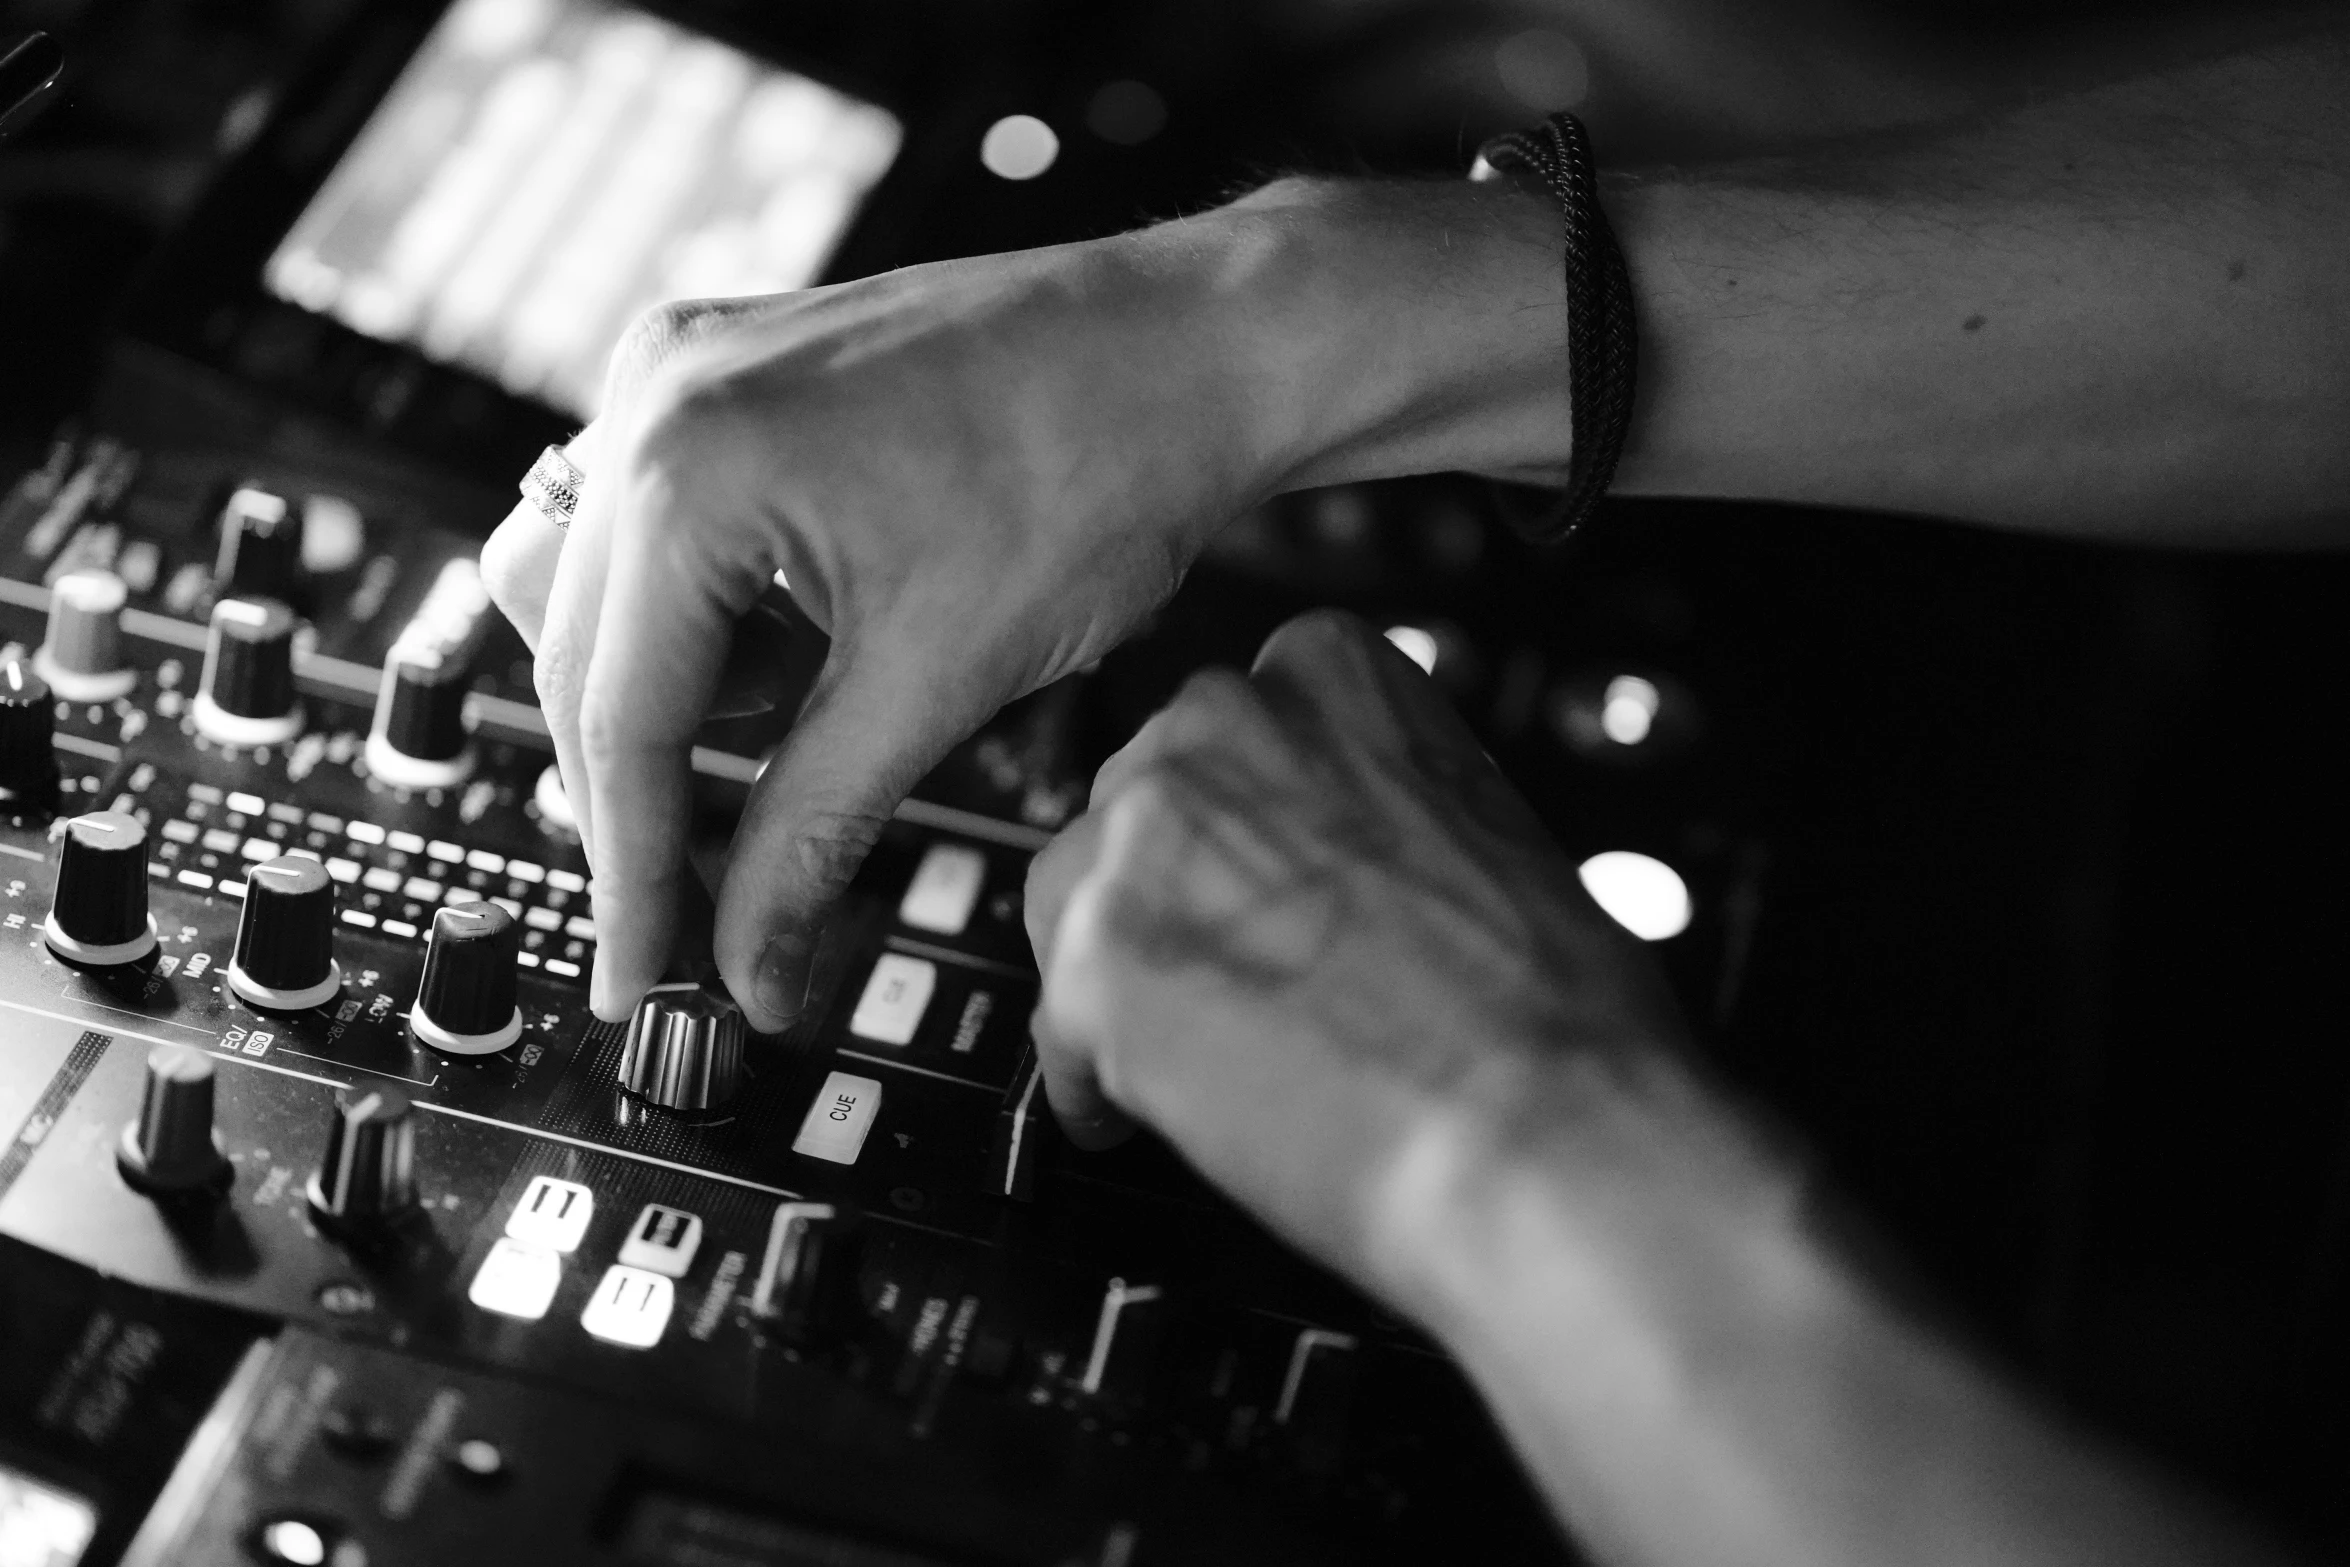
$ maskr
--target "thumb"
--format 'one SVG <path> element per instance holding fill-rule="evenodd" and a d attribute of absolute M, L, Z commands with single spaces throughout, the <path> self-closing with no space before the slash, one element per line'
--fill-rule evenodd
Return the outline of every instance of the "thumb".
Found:
<path fill-rule="evenodd" d="M 773 1034 L 793 1024 L 804 1010 L 819 927 L 912 786 L 987 715 L 978 702 L 946 695 L 951 678 L 912 660 L 883 660 L 835 641 L 828 666 L 786 740 L 757 780 L 735 836 L 719 902 L 715 953 L 722 977 L 756 1029 Z"/>

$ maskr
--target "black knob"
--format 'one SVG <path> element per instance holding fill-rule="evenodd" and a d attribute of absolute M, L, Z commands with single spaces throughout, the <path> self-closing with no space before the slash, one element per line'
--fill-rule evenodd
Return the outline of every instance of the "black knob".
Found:
<path fill-rule="evenodd" d="M 53 750 L 53 708 L 50 688 L 30 666 L 13 657 L 0 667 L 0 815 L 22 816 L 49 813 L 56 808 L 59 790 L 59 773 Z"/>
<path fill-rule="evenodd" d="M 825 1203 L 790 1201 L 779 1204 L 772 1217 L 766 1249 L 752 1293 L 751 1310 L 777 1338 L 800 1348 L 844 1336 L 856 1326 L 860 1303 L 856 1286 L 863 1233 L 855 1215 Z"/>
<path fill-rule="evenodd" d="M 129 964 L 150 954 L 158 941 L 148 910 L 147 831 L 133 816 L 117 812 L 100 812 L 77 817 L 67 824 L 63 837 L 52 907 L 43 931 L 50 948 L 60 956 L 76 962 L 98 965 Z"/>
<path fill-rule="evenodd" d="M 410 1028 L 419 1042 L 451 1054 L 485 1055 L 509 1047 L 519 1037 L 521 1022 L 516 997 L 518 935 L 514 920 L 503 908 L 484 901 L 440 907 L 433 918 L 419 993 L 410 1014 Z"/>
<path fill-rule="evenodd" d="M 233 493 L 221 513 L 219 549 L 214 572 L 215 589 L 225 596 L 291 599 L 300 586 L 303 519 L 301 511 L 273 492 L 247 486 Z"/>
<path fill-rule="evenodd" d="M 226 976 L 231 988 L 252 1006 L 266 1010 L 302 1011 L 321 1005 L 341 990 L 342 975 L 332 953 L 335 900 L 332 881 L 320 861 L 287 855 L 254 867 L 249 873 L 233 954 Z"/>
<path fill-rule="evenodd" d="M 303 724 L 293 678 L 292 654 L 296 617 L 284 603 L 269 599 L 224 599 L 215 606 L 210 624 L 205 662 L 193 710 L 198 732 L 224 745 L 255 746 L 282 743 L 298 734 Z"/>
<path fill-rule="evenodd" d="M 355 1086 L 339 1090 L 324 1157 L 308 1185 L 308 1197 L 315 1214 L 335 1227 L 359 1230 L 389 1222 L 415 1206 L 413 1106 L 407 1096 L 394 1087 Z"/>
<path fill-rule="evenodd" d="M 128 694 L 136 684 L 136 674 L 126 663 L 121 648 L 120 615 L 127 602 L 127 587 L 119 576 L 104 569 L 83 569 L 64 574 L 53 585 L 44 640 L 33 660 L 60 698 L 75 702 L 110 702 Z"/>
<path fill-rule="evenodd" d="M 471 663 L 462 650 L 440 646 L 428 640 L 405 638 L 387 655 L 367 747 L 369 771 L 394 787 L 446 787 L 463 781 L 470 772 L 473 758 L 462 716 L 471 676 Z"/>
<path fill-rule="evenodd" d="M 147 1058 L 144 1095 L 139 1118 L 125 1127 L 117 1152 L 118 1169 L 132 1186 L 153 1196 L 166 1197 L 219 1193 L 228 1183 L 231 1171 L 213 1124 L 215 1067 L 203 1053 L 183 1045 L 158 1046 Z"/>
<path fill-rule="evenodd" d="M 693 983 L 658 985 L 646 994 L 630 1021 L 619 1072 L 619 1085 L 627 1092 L 672 1110 L 699 1111 L 717 1108 L 731 1101 L 742 1085 L 746 1026 L 740 1010 L 730 999 Z"/>

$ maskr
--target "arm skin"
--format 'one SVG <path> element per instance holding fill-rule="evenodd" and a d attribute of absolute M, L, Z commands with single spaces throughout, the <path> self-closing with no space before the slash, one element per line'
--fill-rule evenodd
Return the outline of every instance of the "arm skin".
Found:
<path fill-rule="evenodd" d="M 1621 493 L 1743 497 L 1929 514 L 2122 542 L 2335 543 L 2350 537 L 2350 295 L 2339 266 L 2350 219 L 2350 47 L 2341 31 L 2314 31 L 2293 42 L 1998 114 L 1966 127 L 1827 144 L 1795 156 L 1613 181 L 1605 196 L 1635 283 L 1643 342 L 1643 396 L 1616 486 Z M 1479 382 L 1476 429 L 1448 428 L 1438 453 L 1395 435 L 1394 412 L 1356 398 L 1337 429 L 1309 430 L 1299 484 L 1451 466 L 1534 475 L 1559 465 L 1562 393 L 1539 372 L 1560 363 L 1565 327 L 1555 271 L 1555 227 L 1461 191 L 1288 184 L 1241 204 L 1279 217 L 1301 298 L 1380 299 L 1391 321 L 1459 277 L 1458 249 L 1475 248 L 1499 297 L 1446 312 L 1484 332 L 1325 336 L 1348 360 L 1300 369 L 1289 396 L 1352 384 L 1424 409 L 1460 404 L 1432 362 Z"/>

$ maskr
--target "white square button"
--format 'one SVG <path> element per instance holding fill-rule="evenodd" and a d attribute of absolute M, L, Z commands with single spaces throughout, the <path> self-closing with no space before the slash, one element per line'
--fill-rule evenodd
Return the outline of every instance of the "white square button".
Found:
<path fill-rule="evenodd" d="M 561 1259 L 556 1253 L 501 1237 L 494 1244 L 470 1286 L 468 1298 L 477 1308 L 524 1320 L 538 1320 L 546 1315 L 560 1281 Z"/>
<path fill-rule="evenodd" d="M 899 910 L 899 921 L 913 928 L 950 936 L 962 934 L 968 924 L 986 878 L 986 857 L 979 849 L 967 845 L 942 843 L 929 846 L 902 899 Z"/>
<path fill-rule="evenodd" d="M 620 1251 L 618 1260 L 624 1265 L 679 1279 L 688 1274 L 703 1236 L 702 1220 L 691 1212 L 649 1203 L 640 1213 Z"/>
<path fill-rule="evenodd" d="M 593 1194 L 585 1186 L 547 1176 L 534 1177 L 506 1222 L 505 1233 L 509 1238 L 560 1253 L 569 1253 L 579 1247 L 594 1212 Z"/>
<path fill-rule="evenodd" d="M 630 1348 L 650 1348 L 658 1342 L 673 1310 L 674 1290 L 670 1277 L 623 1265 L 610 1266 L 582 1314 L 582 1325 L 589 1334 L 603 1341 Z"/>
<path fill-rule="evenodd" d="M 836 1071 L 831 1072 L 806 1114 L 793 1146 L 795 1152 L 837 1163 L 855 1163 L 881 1104 L 882 1084 L 876 1080 Z"/>
<path fill-rule="evenodd" d="M 866 984 L 849 1025 L 852 1033 L 862 1038 L 887 1045 L 902 1046 L 911 1043 L 936 986 L 937 970 L 933 963 L 898 953 L 886 953 L 879 959 Z"/>

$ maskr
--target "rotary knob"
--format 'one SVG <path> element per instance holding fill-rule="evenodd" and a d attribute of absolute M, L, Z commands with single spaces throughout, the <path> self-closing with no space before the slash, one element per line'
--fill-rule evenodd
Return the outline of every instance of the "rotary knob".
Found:
<path fill-rule="evenodd" d="M 300 582 L 304 517 L 279 494 L 247 486 L 234 492 L 221 513 L 219 548 L 213 582 L 222 594 L 243 597 L 291 598 Z"/>
<path fill-rule="evenodd" d="M 233 953 L 225 974 L 230 987 L 249 1004 L 261 1010 L 297 1012 L 319 1006 L 340 992 L 343 978 L 333 954 L 335 899 L 332 882 L 321 862 L 307 858 L 285 855 L 250 870 Z"/>
<path fill-rule="evenodd" d="M 408 1020 L 417 1041 L 451 1054 L 484 1055 L 508 1048 L 518 1039 L 521 1027 L 516 988 L 518 932 L 508 911 L 488 902 L 471 902 L 437 909 L 430 930 L 422 980 Z"/>
<path fill-rule="evenodd" d="M 110 570 L 88 569 L 65 573 L 52 588 L 45 640 L 34 656 L 34 666 L 59 697 L 72 702 L 106 703 L 127 695 L 136 683 L 136 673 L 127 666 L 121 650 L 120 616 L 128 597 L 125 582 Z"/>
<path fill-rule="evenodd" d="M 59 773 L 53 750 L 53 709 L 50 689 L 34 669 L 12 658 L 0 670 L 0 815 L 18 816 L 44 814 L 55 810 L 59 791 Z"/>
<path fill-rule="evenodd" d="M 673 1110 L 698 1111 L 721 1107 L 733 1099 L 743 1080 L 746 1027 L 741 1013 L 731 1000 L 690 982 L 656 986 L 646 994 L 631 1018 L 619 1072 L 620 1088 L 653 1103 Z"/>
<path fill-rule="evenodd" d="M 414 1111 L 410 1099 L 396 1088 L 355 1086 L 337 1092 L 335 1115 L 320 1167 L 308 1183 L 307 1195 L 313 1211 L 330 1225 L 351 1231 L 387 1224 L 416 1205 L 414 1167 Z"/>
<path fill-rule="evenodd" d="M 232 1172 L 214 1127 L 214 1066 L 206 1055 L 183 1045 L 158 1046 L 147 1058 L 144 1096 L 139 1117 L 125 1127 L 115 1156 L 122 1175 L 135 1188 L 158 1198 L 217 1193 L 227 1186 Z"/>
<path fill-rule="evenodd" d="M 143 823 L 122 812 L 100 812 L 77 817 L 67 824 L 63 837 L 52 907 L 43 930 L 48 944 L 59 957 L 83 964 L 112 965 L 132 963 L 155 951 L 158 936 L 148 911 L 147 834 Z"/>
<path fill-rule="evenodd" d="M 462 650 L 421 643 L 396 644 L 386 659 L 366 752 L 370 773 L 395 787 L 420 788 L 448 787 L 463 781 L 472 771 L 473 755 L 462 717 L 472 669 Z"/>
<path fill-rule="evenodd" d="M 192 704 L 195 724 L 201 735 L 226 746 L 262 746 L 288 741 L 300 732 L 304 720 L 295 692 L 292 657 L 296 618 L 284 602 L 268 599 L 224 599 L 213 609 L 200 688 Z"/>

